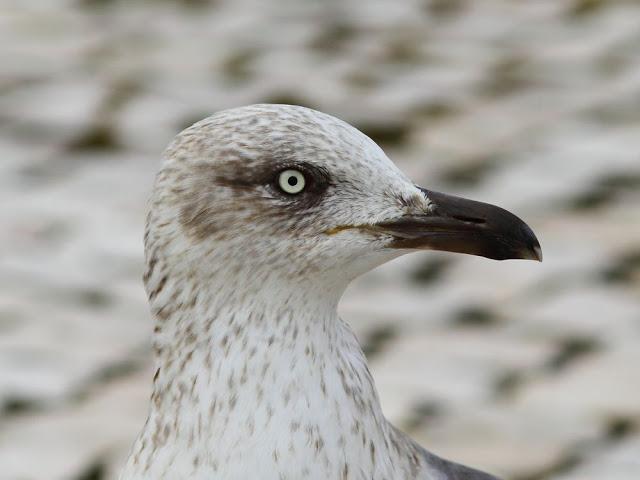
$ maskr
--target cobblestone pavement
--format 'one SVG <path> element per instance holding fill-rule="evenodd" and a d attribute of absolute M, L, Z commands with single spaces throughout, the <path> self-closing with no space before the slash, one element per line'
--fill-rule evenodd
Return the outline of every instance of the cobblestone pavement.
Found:
<path fill-rule="evenodd" d="M 3 0 L 0 9 L 0 429 L 0 480 L 112 480 L 145 416 L 150 383 L 148 339 L 151 323 L 141 282 L 144 206 L 162 149 L 179 129 L 219 109 L 256 102 L 300 103 L 331 113 L 357 125 L 381 144 L 396 163 L 422 185 L 503 205 L 526 219 L 538 233 L 545 252 L 545 263 L 503 262 L 443 254 L 414 254 L 385 266 L 357 281 L 342 301 L 342 314 L 355 328 L 367 352 L 387 415 L 435 452 L 519 480 L 637 480 L 640 476 L 640 3 L 633 1 L 573 0 L 500 1 L 442 0 L 389 2 L 220 0 L 216 1 Z"/>

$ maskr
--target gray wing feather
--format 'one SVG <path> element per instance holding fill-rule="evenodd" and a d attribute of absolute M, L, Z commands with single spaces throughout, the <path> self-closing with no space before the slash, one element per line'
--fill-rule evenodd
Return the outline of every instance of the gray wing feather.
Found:
<path fill-rule="evenodd" d="M 437 478 L 444 480 L 501 480 L 496 477 L 487 473 L 443 459 L 423 449 L 422 450 L 425 458 L 430 467 L 442 475 Z"/>
<path fill-rule="evenodd" d="M 429 452 L 423 448 L 403 432 L 390 424 L 392 431 L 392 437 L 397 444 L 402 446 L 402 450 L 409 452 L 414 452 L 409 456 L 414 459 L 412 466 L 410 476 L 416 480 L 501 480 L 494 476 L 460 464 L 446 460 Z"/>

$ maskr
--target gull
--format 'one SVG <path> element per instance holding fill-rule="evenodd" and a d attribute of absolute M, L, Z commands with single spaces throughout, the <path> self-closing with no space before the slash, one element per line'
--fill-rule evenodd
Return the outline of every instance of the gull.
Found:
<path fill-rule="evenodd" d="M 261 104 L 221 111 L 181 132 L 167 149 L 151 195 L 145 235 L 145 285 L 155 324 L 152 342 L 156 367 L 148 418 L 129 455 L 120 480 L 166 479 L 217 480 L 328 480 L 496 480 L 494 476 L 443 459 L 427 451 L 385 419 L 363 351 L 350 327 L 336 314 L 339 300 L 351 280 L 379 265 L 413 250 L 438 250 L 478 255 L 494 259 L 542 259 L 540 246 L 532 230 L 516 216 L 496 206 L 456 197 L 415 186 L 388 158 L 376 143 L 349 124 L 325 114 L 300 106 Z"/>

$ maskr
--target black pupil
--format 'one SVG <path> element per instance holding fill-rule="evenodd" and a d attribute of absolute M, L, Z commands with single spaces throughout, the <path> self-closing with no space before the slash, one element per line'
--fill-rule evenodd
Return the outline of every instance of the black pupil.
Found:
<path fill-rule="evenodd" d="M 289 176 L 287 180 L 287 182 L 290 186 L 294 186 L 297 185 L 298 181 L 297 177 L 293 176 Z"/>

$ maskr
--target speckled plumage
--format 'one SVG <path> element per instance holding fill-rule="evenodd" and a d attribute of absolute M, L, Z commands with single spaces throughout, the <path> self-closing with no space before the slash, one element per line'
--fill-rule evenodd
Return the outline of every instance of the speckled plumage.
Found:
<path fill-rule="evenodd" d="M 281 105 L 256 105 L 221 112 L 184 130 L 168 148 L 152 196 L 145 237 L 147 270 L 144 279 L 155 324 L 153 343 L 156 367 L 149 417 L 132 450 L 121 479 L 270 480 L 317 479 L 349 480 L 429 479 L 488 480 L 494 477 L 433 457 L 386 421 L 380 407 L 375 386 L 356 337 L 336 313 L 337 303 L 351 279 L 407 251 L 386 248 L 390 237 L 360 228 L 341 228 L 345 225 L 369 225 L 411 213 L 430 214 L 430 200 L 399 171 L 373 141 L 346 123 L 306 108 Z M 293 165 L 306 166 L 311 181 L 308 192 L 294 199 L 276 192 L 272 180 L 275 171 Z"/>

